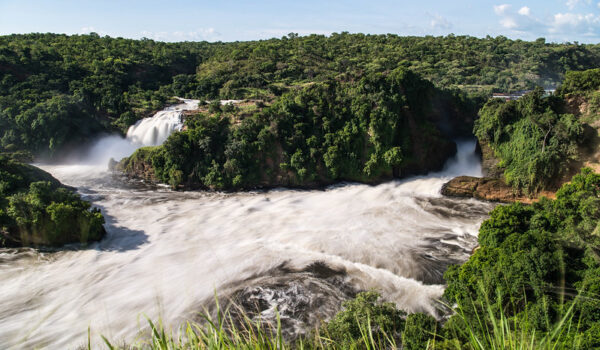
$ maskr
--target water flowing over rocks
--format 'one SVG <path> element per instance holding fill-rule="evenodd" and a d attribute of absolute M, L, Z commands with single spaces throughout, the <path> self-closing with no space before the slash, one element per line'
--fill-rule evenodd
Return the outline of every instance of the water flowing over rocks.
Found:
<path fill-rule="evenodd" d="M 100 334 L 116 342 L 129 342 L 145 328 L 144 317 L 162 321 L 167 328 L 176 328 L 213 305 L 215 294 L 238 305 L 255 317 L 273 320 L 274 310 L 281 310 L 286 337 L 292 338 L 307 331 L 318 322 L 333 317 L 343 301 L 364 290 L 376 290 L 406 312 L 425 312 L 441 318 L 442 310 L 438 302 L 444 290 L 442 275 L 448 265 L 465 261 L 476 244 L 479 226 L 493 205 L 473 199 L 444 198 L 440 193 L 441 186 L 453 176 L 462 175 L 481 176 L 481 169 L 473 141 L 458 142 L 457 156 L 449 161 L 441 172 L 373 186 L 361 184 L 340 184 L 321 190 L 302 191 L 279 188 L 275 190 L 233 193 L 171 191 L 164 187 L 149 188 L 125 181 L 110 172 L 96 164 L 48 165 L 41 167 L 64 183 L 77 188 L 82 197 L 101 209 L 106 219 L 107 237 L 86 250 L 62 251 L 50 254 L 23 250 L 0 250 L 0 348 L 74 348 L 85 343 L 89 326 L 92 344 L 102 344 Z M 153 142 L 159 140 L 160 128 L 155 131 L 144 130 Z M 102 157 L 110 156 L 111 147 L 105 147 Z"/>
<path fill-rule="evenodd" d="M 171 133 L 182 130 L 183 124 L 182 116 L 184 111 L 193 110 L 198 109 L 199 100 L 180 99 L 184 103 L 165 108 L 165 110 L 157 112 L 154 116 L 140 120 L 129 128 L 127 134 L 127 139 L 134 144 L 141 146 L 154 146 L 162 144 L 168 137 Z"/>
<path fill-rule="evenodd" d="M 115 167 L 117 161 L 132 154 L 137 148 L 148 146 L 156 146 L 161 144 L 167 139 L 170 134 L 183 128 L 183 123 L 184 113 L 198 109 L 199 100 L 183 99 L 179 99 L 181 103 L 170 106 L 148 118 L 141 119 L 133 125 L 129 127 L 126 137 L 118 135 L 108 135 L 99 139 L 95 142 L 87 149 L 70 157 L 72 159 L 70 163 L 83 164 L 92 166 L 96 166 L 98 171 L 105 171 L 108 163 L 110 169 Z"/>

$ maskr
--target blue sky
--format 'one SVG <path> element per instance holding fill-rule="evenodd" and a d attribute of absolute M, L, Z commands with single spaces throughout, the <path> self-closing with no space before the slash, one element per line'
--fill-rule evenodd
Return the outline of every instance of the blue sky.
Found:
<path fill-rule="evenodd" d="M 450 33 L 471 35 L 480 37 L 501 35 L 528 40 L 544 37 L 549 41 L 564 42 L 600 43 L 600 0 L 472 1 L 463 0 L 445 1 L 420 0 L 412 1 L 373 0 L 321 1 L 308 0 L 286 1 L 258 0 L 254 1 L 146 0 L 97 1 L 77 0 L 0 0 L 0 34 L 46 32 L 81 34 L 93 31 L 103 35 L 137 38 L 145 37 L 165 41 L 229 41 L 262 39 L 282 36 L 292 32 L 304 35 L 312 33 L 329 34 L 333 32 L 392 33 L 402 35 L 445 35 Z"/>

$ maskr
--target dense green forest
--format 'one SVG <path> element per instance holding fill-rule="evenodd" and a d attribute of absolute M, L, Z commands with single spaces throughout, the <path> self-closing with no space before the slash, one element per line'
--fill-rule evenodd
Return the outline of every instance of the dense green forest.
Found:
<path fill-rule="evenodd" d="M 563 102 L 561 98 L 552 96 L 544 97 L 544 91 L 539 88 L 518 100 L 506 102 L 500 99 L 492 99 L 480 110 L 480 118 L 475 121 L 475 134 L 480 141 L 489 145 L 500 160 L 498 167 L 502 169 L 505 178 L 508 184 L 519 190 L 523 190 L 528 194 L 536 194 L 539 190 L 547 188 L 560 177 L 566 174 L 571 163 L 576 160 L 579 154 L 579 146 L 585 142 L 583 124 L 573 114 L 561 113 Z"/>
<path fill-rule="evenodd" d="M 470 133 L 477 110 L 483 105 L 473 131 L 480 141 L 490 146 L 508 183 L 528 195 L 553 185 L 556 179 L 567 175 L 588 141 L 585 125 L 594 120 L 577 117 L 568 106 L 582 98 L 592 112 L 600 110 L 600 70 L 570 73 L 596 67 L 600 61 L 600 45 L 550 44 L 541 39 L 531 42 L 488 37 L 481 39 L 467 36 L 407 37 L 342 33 L 301 37 L 292 34 L 280 39 L 227 43 L 171 43 L 82 35 L 33 34 L 0 36 L 0 153 L 56 157 L 66 148 L 78 146 L 105 132 L 124 132 L 131 124 L 168 104 L 173 96 L 210 100 L 235 98 L 254 100 L 249 110 L 212 103 L 203 112 L 187 117 L 184 131 L 172 134 L 162 146 L 143 148 L 117 165 L 127 172 L 165 182 L 174 187 L 232 189 L 277 186 L 312 186 L 345 180 L 373 182 L 441 167 L 453 150 L 452 135 Z M 496 208 L 480 229 L 479 247 L 465 264 L 451 267 L 444 276 L 448 285 L 443 300 L 457 312 L 444 323 L 423 314 L 406 315 L 370 292 L 346 303 L 344 310 L 322 328 L 327 338 L 340 347 L 372 348 L 372 343 L 415 349 L 493 348 L 499 323 L 503 334 L 534 344 L 557 342 L 556 348 L 600 348 L 600 248 L 598 221 L 600 217 L 600 176 L 586 169 L 558 191 L 555 200 L 543 199 L 530 206 L 515 204 Z M 2 155 L 0 159 L 0 246 L 56 245 L 100 239 L 104 234 L 102 214 L 47 173 Z M 490 92 L 555 87 L 565 78 L 556 96 L 547 97 L 538 89 L 517 101 L 486 100 Z"/>
<path fill-rule="evenodd" d="M 583 71 L 571 71 L 567 73 L 556 94 L 551 96 L 544 96 L 544 90 L 538 88 L 516 101 L 506 101 L 499 99 L 491 99 L 483 106 L 475 123 L 474 132 L 480 143 L 489 146 L 499 161 L 497 165 L 498 170 L 503 173 L 506 182 L 517 190 L 533 195 L 543 189 L 552 189 L 569 177 L 573 170 L 581 166 L 583 155 L 591 150 L 593 154 L 597 142 L 598 126 L 596 122 L 600 117 L 600 68 Z"/>
<path fill-rule="evenodd" d="M 587 94 L 597 92 L 600 88 L 600 68 L 599 68 L 582 71 L 569 71 L 565 74 L 565 78 L 560 87 L 558 92 L 562 96 L 577 94 Z"/>
<path fill-rule="evenodd" d="M 0 156 L 0 247 L 27 246 L 59 246 L 69 243 L 85 243 L 101 239 L 105 233 L 103 226 L 104 219 L 98 208 L 93 208 L 71 189 L 65 187 L 49 174 L 35 167 L 15 161 L 5 156 Z"/>
<path fill-rule="evenodd" d="M 301 88 L 308 83 L 329 81 L 341 75 L 362 76 L 374 73 L 388 72 L 400 67 L 407 68 L 443 88 L 462 88 L 468 91 L 509 91 L 530 88 L 539 85 L 546 87 L 556 86 L 566 71 L 593 68 L 600 59 L 600 45 L 560 44 L 547 43 L 542 39 L 529 42 L 498 37 L 481 39 L 467 36 L 428 37 L 402 37 L 394 35 L 370 35 L 341 33 L 329 36 L 315 35 L 300 37 L 294 34 L 278 39 L 246 42 L 218 43 L 197 42 L 171 43 L 85 35 L 35 34 L 1 36 L 0 42 L 0 146 L 3 152 L 25 150 L 37 155 L 55 156 L 66 146 L 75 147 L 100 132 L 124 130 L 137 120 L 164 106 L 172 96 L 207 99 L 224 98 L 255 98 L 271 101 L 288 91 Z"/>
<path fill-rule="evenodd" d="M 452 316 L 459 323 L 458 328 L 468 329 L 467 325 L 458 319 L 463 318 L 474 323 L 477 316 L 489 312 L 486 308 L 491 308 L 493 313 L 498 315 L 502 311 L 506 317 L 528 324 L 542 334 L 553 331 L 553 327 L 566 313 L 573 322 L 571 334 L 565 335 L 566 339 L 581 341 L 580 349 L 600 348 L 600 242 L 598 234 L 600 227 L 600 176 L 589 169 L 585 169 L 558 191 L 555 200 L 543 199 L 529 207 L 518 203 L 498 207 L 491 212 L 491 217 L 482 224 L 478 238 L 480 247 L 464 265 L 450 267 L 445 276 L 448 285 L 445 294 L 449 301 L 461 304 L 460 317 Z"/>
<path fill-rule="evenodd" d="M 460 129 L 459 125 L 470 125 L 466 116 L 474 115 L 476 109 L 463 95 L 453 91 L 440 90 L 407 69 L 400 68 L 387 73 L 374 73 L 356 77 L 348 75 L 306 86 L 286 93 L 266 107 L 240 120 L 234 111 L 220 110 L 188 117 L 186 121 L 186 130 L 171 135 L 163 145 L 140 149 L 120 163 L 120 168 L 131 174 L 140 175 L 138 169 L 150 170 L 150 177 L 176 187 L 226 189 L 283 186 L 304 186 L 321 185 L 343 180 L 367 182 L 380 181 L 408 173 L 424 172 L 442 167 L 445 161 L 454 151 L 454 143 L 436 125 L 444 122 L 453 123 L 448 129 Z"/>

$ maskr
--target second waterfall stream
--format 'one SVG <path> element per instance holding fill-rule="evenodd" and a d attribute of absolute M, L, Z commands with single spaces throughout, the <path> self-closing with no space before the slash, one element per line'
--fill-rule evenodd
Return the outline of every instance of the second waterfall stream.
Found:
<path fill-rule="evenodd" d="M 137 147 L 162 143 L 171 132 L 181 129 L 181 110 L 195 108 L 194 101 L 189 100 L 154 118 L 137 123 L 124 139 L 116 136 L 103 139 L 89 152 L 87 161 L 80 164 L 41 166 L 65 184 L 76 187 L 83 197 L 103 210 L 108 236 L 88 249 L 43 253 L 27 249 L 0 251 L 0 349 L 40 348 L 65 349 L 86 345 L 89 326 L 92 342 L 100 343 L 100 334 L 117 343 L 134 341 L 137 335 L 147 327 L 146 317 L 175 329 L 187 320 L 198 320 L 198 314 L 213 304 L 216 291 L 221 300 L 233 300 L 250 309 L 268 323 L 279 314 L 286 336 L 295 337 L 338 312 L 342 302 L 360 291 L 375 290 L 407 312 L 424 311 L 438 316 L 440 308 L 438 301 L 444 290 L 442 275 L 448 265 L 465 261 L 476 244 L 478 228 L 493 205 L 475 200 L 445 198 L 439 194 L 442 184 L 455 175 L 481 175 L 473 141 L 458 142 L 458 155 L 441 172 L 378 185 L 342 184 L 322 190 L 303 191 L 284 189 L 236 193 L 182 192 L 134 186 L 109 173 L 105 166 L 108 159 L 126 156 Z"/>

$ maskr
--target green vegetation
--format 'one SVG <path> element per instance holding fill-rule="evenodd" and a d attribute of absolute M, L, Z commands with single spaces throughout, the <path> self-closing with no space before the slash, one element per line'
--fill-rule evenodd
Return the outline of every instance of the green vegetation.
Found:
<path fill-rule="evenodd" d="M 375 73 L 362 76 L 343 76 L 286 93 L 270 105 L 241 119 L 235 113 L 209 107 L 213 114 L 200 114 L 186 119 L 186 130 L 172 135 L 161 147 L 143 148 L 121 163 L 121 168 L 130 173 L 152 166 L 155 178 L 174 187 L 182 186 L 196 188 L 233 189 L 266 186 L 310 186 L 326 184 L 342 180 L 369 182 L 391 178 L 405 172 L 422 172 L 441 167 L 453 150 L 452 142 L 435 126 L 450 114 L 449 123 L 459 124 L 473 112 L 473 107 L 460 98 L 465 96 L 456 92 L 437 89 L 432 84 L 406 69 L 397 69 L 388 73 Z"/>
<path fill-rule="evenodd" d="M 88 35 L 76 36 L 45 34 L 0 36 L 0 153 L 26 159 L 34 155 L 56 156 L 64 147 L 76 147 L 100 132 L 122 130 L 168 103 L 171 96 L 205 99 L 256 99 L 260 102 L 240 107 L 210 103 L 202 113 L 186 118 L 186 130 L 172 135 L 162 146 L 141 149 L 120 163 L 121 169 L 178 187 L 240 189 L 267 186 L 313 186 L 345 180 L 373 182 L 440 167 L 452 151 L 448 130 L 471 126 L 475 112 L 489 93 L 554 86 L 565 76 L 557 96 L 544 97 L 540 88 L 517 101 L 490 100 L 485 104 L 473 129 L 477 137 L 494 151 L 508 184 L 530 195 L 551 187 L 567 174 L 585 140 L 582 121 L 566 112 L 569 98 L 584 97 L 597 112 L 600 105 L 600 70 L 567 72 L 595 67 L 600 60 L 600 45 L 548 44 L 541 38 L 532 43 L 500 37 L 482 39 L 452 35 L 445 37 L 406 37 L 340 33 L 328 37 L 317 35 L 235 43 L 165 43 Z M 188 325 L 185 339 L 174 338 L 152 324 L 151 349 L 241 348 L 323 348 L 490 349 L 591 349 L 600 347 L 600 176 L 585 170 L 558 191 L 556 200 L 543 199 L 529 207 L 520 204 L 498 207 L 480 229 L 480 247 L 466 263 L 447 270 L 445 299 L 457 312 L 443 325 L 425 314 L 406 315 L 370 292 L 346 303 L 344 310 L 318 331 L 296 344 L 285 344 L 280 334 L 250 323 L 241 329 L 232 328 L 226 317 L 201 325 Z M 0 246 L 46 246 L 100 239 L 104 233 L 102 214 L 45 172 L 0 155 Z"/>
<path fill-rule="evenodd" d="M 567 172 L 570 166 L 579 156 L 579 146 L 585 142 L 583 124 L 571 114 L 561 113 L 563 106 L 563 100 L 554 96 L 544 97 L 544 90 L 538 88 L 517 101 L 504 101 L 496 98 L 488 101 L 480 111 L 480 117 L 475 123 L 474 132 L 479 141 L 489 146 L 500 160 L 498 167 L 502 169 L 507 182 L 517 190 L 531 195 L 556 184 Z"/>
<path fill-rule="evenodd" d="M 251 98 L 273 101 L 287 92 L 304 88 L 313 83 L 323 83 L 344 75 L 353 77 L 386 72 L 405 67 L 443 88 L 459 88 L 471 92 L 511 91 L 542 86 L 555 86 L 567 71 L 593 68 L 600 59 L 600 45 L 550 44 L 541 39 L 529 42 L 498 37 L 481 39 L 467 36 L 428 37 L 401 37 L 394 35 L 372 35 L 337 33 L 330 36 L 314 35 L 303 37 L 293 34 L 280 39 L 227 43 L 163 43 L 146 39 L 134 40 L 86 35 L 35 34 L 0 36 L 0 152 L 27 151 L 52 157 L 65 147 L 76 147 L 100 132 L 124 130 L 138 119 L 164 107 L 172 96 L 206 99 Z"/>
<path fill-rule="evenodd" d="M 502 172 L 506 182 L 519 192 L 533 196 L 542 190 L 555 190 L 584 164 L 597 168 L 594 152 L 598 147 L 598 119 L 600 119 L 600 69 L 591 69 L 584 71 L 568 71 L 564 80 L 553 96 L 546 96 L 541 88 L 536 89 L 517 101 L 504 101 L 500 99 L 490 99 L 479 112 L 480 117 L 475 123 L 474 132 L 480 143 L 490 148 L 494 152 L 483 157 L 496 157 L 499 161 L 495 169 L 488 169 L 493 173 Z"/>
<path fill-rule="evenodd" d="M 205 95 L 210 98 L 262 98 L 272 95 L 279 95 L 282 90 L 295 88 L 309 81 L 323 81 L 341 74 L 360 71 L 369 73 L 389 71 L 401 67 L 408 68 L 443 87 L 457 87 L 473 90 L 513 91 L 533 88 L 537 85 L 544 86 L 556 86 L 566 71 L 596 67 L 600 53 L 600 45 L 560 44 L 547 44 L 543 38 L 533 42 L 515 41 L 502 37 L 478 39 L 474 37 L 449 35 L 445 37 L 402 37 L 395 35 L 374 35 L 335 33 L 328 37 L 317 35 L 301 37 L 292 34 L 284 38 L 253 42 L 241 42 L 222 45 L 198 67 L 196 82 L 191 79 L 181 79 L 185 89 L 195 88 L 197 95 Z"/>
<path fill-rule="evenodd" d="M 90 210 L 90 203 L 81 200 L 79 196 L 71 190 L 64 187 L 49 174 L 32 166 L 20 163 L 5 156 L 0 156 L 0 247 L 23 246 L 58 246 L 70 243 L 86 243 L 90 241 L 101 239 L 105 232 L 103 227 L 104 219 L 98 208 Z"/>
<path fill-rule="evenodd" d="M 341 312 L 325 327 L 303 337 L 291 344 L 282 337 L 280 322 L 275 328 L 267 328 L 259 322 L 255 322 L 245 316 L 241 323 L 234 321 L 228 311 L 218 310 L 216 318 L 206 314 L 202 315 L 205 321 L 203 325 L 189 323 L 183 328 L 182 337 L 176 337 L 160 324 L 156 325 L 149 320 L 151 332 L 149 339 L 141 339 L 133 344 L 125 347 L 118 347 L 111 344 L 110 340 L 103 338 L 109 349 L 151 349 L 172 350 L 187 349 L 192 350 L 201 349 L 374 349 L 395 348 L 402 343 L 389 336 L 389 332 L 394 332 L 397 336 L 404 328 L 405 321 L 399 316 L 405 315 L 390 303 L 382 303 L 377 301 L 379 297 L 375 292 L 359 293 L 356 299 L 345 303 L 346 310 Z M 420 338 L 415 338 L 416 344 L 420 342 Z M 409 346 L 405 349 L 420 349 Z"/>
<path fill-rule="evenodd" d="M 558 90 L 558 94 L 566 100 L 568 106 L 569 104 L 576 114 L 581 114 L 580 118 L 584 121 L 592 125 L 597 129 L 598 127 L 597 122 L 600 118 L 600 68 L 583 71 L 571 71 L 567 73 L 563 82 Z"/>
<path fill-rule="evenodd" d="M 169 90 L 161 90 L 161 86 L 168 85 L 176 74 L 193 74 L 202 57 L 200 52 L 207 43 L 187 44 L 169 44 L 144 40 L 139 41 L 123 39 L 101 38 L 97 35 L 70 36 L 51 34 L 6 35 L 0 38 L 0 131 L 0 148 L 5 151 L 26 150 L 36 154 L 54 155 L 65 146 L 77 146 L 99 132 L 116 129 L 124 130 L 138 119 L 164 107 L 173 92 Z"/>
<path fill-rule="evenodd" d="M 360 293 L 355 299 L 345 302 L 343 306 L 343 311 L 339 312 L 331 321 L 326 324 L 325 332 L 330 341 L 345 348 L 349 348 L 353 345 L 361 344 L 365 345 L 374 342 L 378 344 L 386 344 L 394 345 L 402 343 L 401 337 L 406 323 L 404 319 L 405 313 L 396 309 L 393 303 L 378 302 L 379 296 L 376 292 L 369 292 L 365 293 Z"/>
<path fill-rule="evenodd" d="M 405 320 L 405 313 L 396 309 L 393 303 L 380 302 L 378 293 L 372 292 L 358 293 L 357 298 L 344 303 L 344 309 L 323 327 L 312 332 L 291 343 L 286 341 L 282 336 L 280 323 L 274 328 L 270 328 L 243 315 L 242 323 L 234 321 L 228 311 L 219 310 L 214 318 L 207 314 L 202 315 L 205 321 L 204 325 L 188 323 L 183 330 L 184 337 L 176 338 L 160 324 L 156 325 L 149 321 L 151 332 L 149 339 L 142 339 L 126 348 L 133 349 L 230 349 L 380 349 L 403 347 L 408 350 L 417 350 L 431 348 L 434 343 L 430 339 L 438 323 L 433 317 L 422 314 L 409 315 Z M 107 338 L 103 339 L 110 349 L 121 349 L 112 345 Z"/>
<path fill-rule="evenodd" d="M 569 318 L 573 323 L 570 329 L 565 331 L 571 339 L 579 341 L 580 349 L 600 348 L 600 240 L 598 236 L 600 213 L 600 175 L 592 173 L 588 168 L 559 190 L 555 200 L 543 199 L 529 207 L 518 203 L 499 207 L 491 212 L 491 217 L 481 225 L 479 237 L 480 247 L 464 265 L 449 267 L 445 275 L 448 286 L 444 294 L 450 303 L 456 303 L 461 306 L 461 320 L 449 320 L 449 324 L 456 322 L 456 329 L 467 329 L 468 324 L 478 323 L 478 316 L 490 312 L 496 315 L 502 313 L 509 323 L 524 324 L 541 335 L 551 331 L 556 324 L 562 321 L 568 309 Z"/>
<path fill-rule="evenodd" d="M 600 90 L 600 67 L 595 69 L 591 69 L 584 71 L 571 71 L 567 72 L 563 81 L 558 91 L 561 95 L 586 93 L 587 92 Z"/>
<path fill-rule="evenodd" d="M 114 346 L 108 338 L 102 337 L 108 349 L 194 350 L 199 349 L 389 349 L 426 350 L 541 350 L 592 349 L 598 335 L 585 336 L 581 334 L 573 335 L 569 330 L 577 326 L 573 321 L 571 310 L 566 310 L 564 317 L 548 332 L 536 333 L 528 322 L 512 322 L 501 312 L 496 315 L 491 312 L 479 315 L 477 320 L 470 320 L 460 334 L 464 336 L 464 342 L 451 335 L 456 333 L 449 322 L 444 330 L 433 317 L 420 313 L 408 315 L 405 319 L 397 319 L 399 328 L 392 327 L 392 320 L 403 313 L 392 306 L 393 304 L 376 302 L 377 293 L 360 293 L 356 299 L 346 303 L 347 308 L 339 313 L 331 322 L 292 342 L 283 339 L 280 322 L 273 328 L 266 328 L 263 324 L 245 318 L 242 324 L 235 324 L 225 311 L 213 319 L 206 313 L 204 324 L 188 323 L 175 335 L 160 324 L 156 325 L 149 320 L 150 333 L 126 346 Z M 334 328 L 334 334 L 330 333 L 329 329 L 337 326 L 341 327 L 347 332 L 343 333 Z M 467 320 L 459 312 L 456 317 L 463 321 Z"/>

